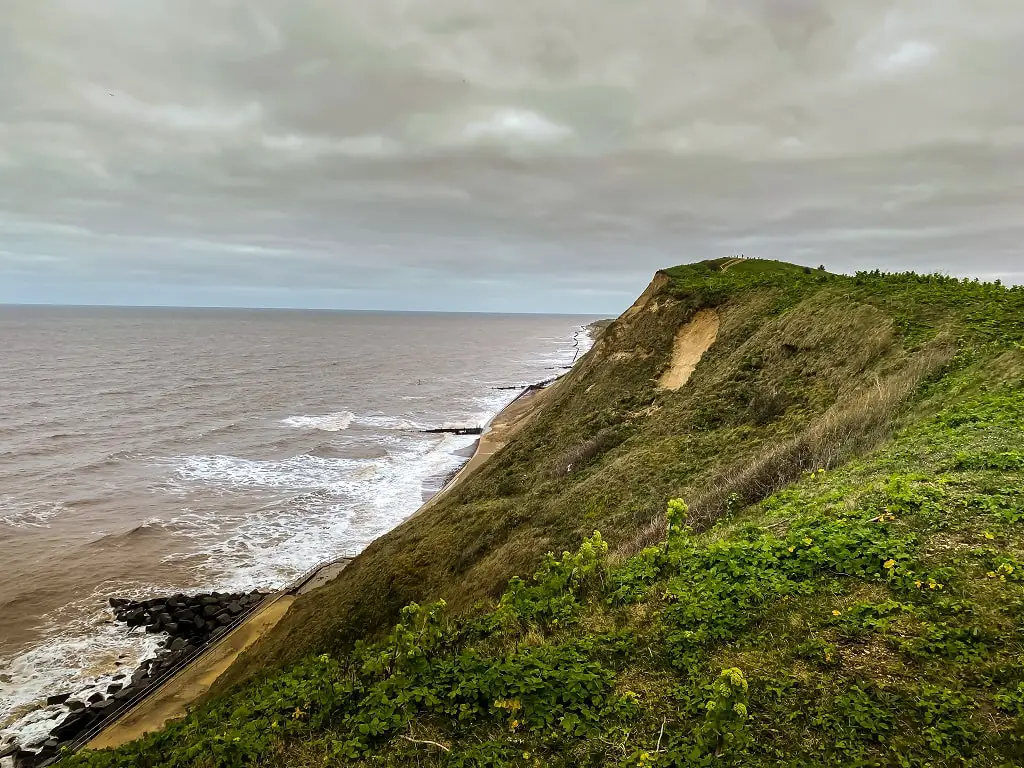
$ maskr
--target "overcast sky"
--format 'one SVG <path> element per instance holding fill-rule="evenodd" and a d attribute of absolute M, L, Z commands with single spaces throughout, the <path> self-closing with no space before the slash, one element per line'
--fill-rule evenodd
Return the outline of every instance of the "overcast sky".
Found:
<path fill-rule="evenodd" d="M 626 307 L 659 267 L 737 253 L 850 271 L 860 268 L 912 269 L 1024 282 L 1024 8 L 1022 0 L 3 0 L 0 15 L 0 302 L 104 303 L 593 312 L 607 314 Z"/>

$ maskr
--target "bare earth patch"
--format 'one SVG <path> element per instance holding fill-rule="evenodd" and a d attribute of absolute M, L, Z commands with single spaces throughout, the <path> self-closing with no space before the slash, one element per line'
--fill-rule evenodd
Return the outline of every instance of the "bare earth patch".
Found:
<path fill-rule="evenodd" d="M 692 320 L 680 329 L 675 339 L 671 366 L 662 376 L 659 382 L 661 388 L 673 390 L 679 389 L 688 381 L 700 359 L 715 341 L 719 332 L 720 320 L 716 311 L 709 309 L 702 309 L 696 313 Z"/>

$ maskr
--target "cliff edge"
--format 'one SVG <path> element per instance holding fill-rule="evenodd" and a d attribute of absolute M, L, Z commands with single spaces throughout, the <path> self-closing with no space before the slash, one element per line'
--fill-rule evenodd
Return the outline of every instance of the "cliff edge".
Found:
<path fill-rule="evenodd" d="M 436 503 L 372 544 L 333 581 L 297 599 L 284 619 L 220 680 L 218 695 L 181 722 L 118 751 L 77 755 L 68 764 L 97 766 L 374 765 L 642 766 L 1013 765 L 1024 757 L 1024 454 L 1024 290 L 942 277 L 868 272 L 847 276 L 754 259 L 705 261 L 660 271 L 643 295 L 606 329 L 590 352 L 539 401 L 534 412 L 504 446 Z"/>

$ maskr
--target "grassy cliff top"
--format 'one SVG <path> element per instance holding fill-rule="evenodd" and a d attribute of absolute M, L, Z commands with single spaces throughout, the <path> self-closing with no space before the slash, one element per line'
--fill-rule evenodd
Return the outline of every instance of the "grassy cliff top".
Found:
<path fill-rule="evenodd" d="M 664 270 L 566 377 L 544 395 L 543 405 L 511 443 L 437 504 L 371 545 L 337 580 L 297 602 L 281 629 L 232 671 L 219 696 L 167 731 L 115 752 L 78 755 L 71 766 L 395 765 L 646 766 L 1017 765 L 1024 759 L 1024 491 L 1024 290 L 942 277 L 872 273 L 845 276 L 760 260 L 718 260 Z M 685 385 L 675 391 L 658 387 L 680 332 L 700 312 L 715 313 L 717 336 Z"/>

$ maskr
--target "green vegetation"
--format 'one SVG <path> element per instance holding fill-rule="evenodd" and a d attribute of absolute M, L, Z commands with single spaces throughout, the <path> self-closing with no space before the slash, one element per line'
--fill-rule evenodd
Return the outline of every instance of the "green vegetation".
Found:
<path fill-rule="evenodd" d="M 442 502 L 375 544 L 333 583 L 298 603 L 286 627 L 233 672 L 234 686 L 165 731 L 113 752 L 85 753 L 66 760 L 69 766 L 486 766 L 1012 766 L 1024 761 L 1024 313 L 1024 291 L 933 277 L 868 274 L 846 277 L 771 262 L 743 261 L 727 267 L 716 261 L 668 270 L 639 305 L 615 322 L 512 442 Z M 680 324 L 706 306 L 721 314 L 720 336 L 687 385 L 674 393 L 655 389 Z"/>

